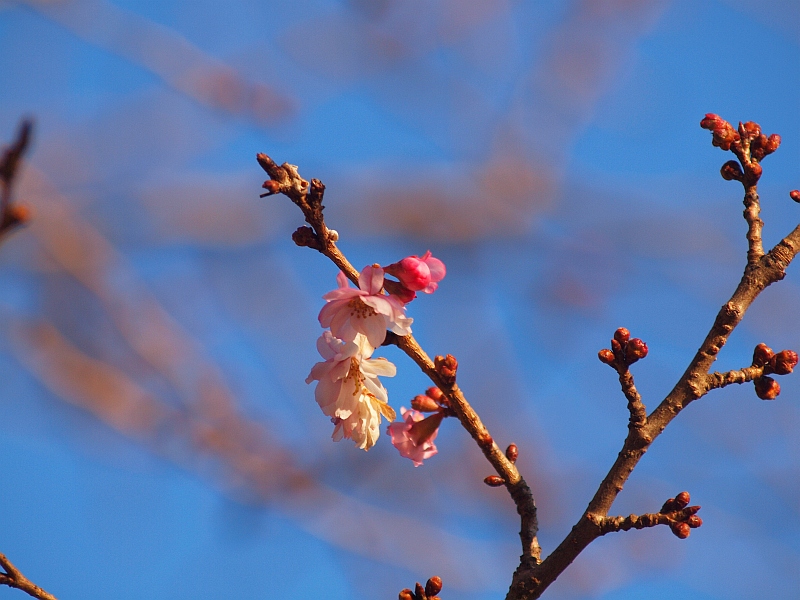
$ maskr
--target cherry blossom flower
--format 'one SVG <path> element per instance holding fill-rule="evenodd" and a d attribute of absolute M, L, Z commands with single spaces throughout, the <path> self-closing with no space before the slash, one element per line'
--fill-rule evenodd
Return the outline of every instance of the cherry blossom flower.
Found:
<path fill-rule="evenodd" d="M 420 291 L 430 294 L 437 290 L 438 284 L 446 275 L 446 268 L 442 261 L 433 257 L 429 250 L 421 257 L 414 255 L 405 258 L 398 262 L 385 267 L 385 272 L 397 278 L 404 287 L 413 292 Z"/>
<path fill-rule="evenodd" d="M 398 450 L 403 457 L 409 458 L 413 462 L 415 467 L 422 465 L 424 459 L 428 459 L 439 452 L 433 442 L 438 434 L 438 429 L 444 416 L 444 412 L 438 412 L 426 418 L 421 412 L 414 410 L 407 410 L 401 406 L 401 414 L 404 421 L 391 423 L 387 428 L 387 432 L 392 438 L 392 443 Z"/>
<path fill-rule="evenodd" d="M 330 327 L 333 335 L 346 342 L 354 340 L 358 333 L 365 335 L 372 348 L 377 348 L 384 342 L 387 328 L 399 335 L 404 336 L 411 333 L 410 325 L 413 320 L 405 316 L 405 305 L 396 297 L 383 295 L 384 270 L 378 266 L 367 266 L 360 272 L 358 289 L 350 287 L 347 279 L 342 271 L 337 277 L 338 288 L 322 296 L 327 302 L 319 314 L 319 322 L 324 327 Z"/>
<path fill-rule="evenodd" d="M 352 342 L 338 339 L 328 330 L 317 340 L 317 348 L 326 361 L 315 363 L 305 383 L 318 382 L 315 392 L 316 400 L 325 415 L 330 417 L 335 426 L 332 437 L 336 442 L 343 438 L 352 439 L 358 447 L 367 450 L 375 444 L 380 434 L 381 415 L 392 421 L 396 418 L 395 412 L 388 404 L 388 396 L 377 376 L 395 376 L 396 366 L 384 358 L 371 359 L 373 348 L 364 335 L 357 334 Z"/>

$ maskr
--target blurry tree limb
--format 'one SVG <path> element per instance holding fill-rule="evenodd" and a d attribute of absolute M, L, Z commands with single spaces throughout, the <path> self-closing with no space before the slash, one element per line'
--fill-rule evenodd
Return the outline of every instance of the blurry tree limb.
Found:
<path fill-rule="evenodd" d="M 210 108 L 250 119 L 260 124 L 274 125 L 292 116 L 295 109 L 293 100 L 261 82 L 249 81 L 233 68 L 205 52 L 174 30 L 104 0 L 25 0 L 24 3 L 91 43 L 115 53 L 148 70 L 173 89 Z"/>
<path fill-rule="evenodd" d="M 12 204 L 13 186 L 24 154 L 29 146 L 33 124 L 31 120 L 26 119 L 21 122 L 15 141 L 4 150 L 0 163 L 0 241 L 14 228 L 28 220 L 28 210 L 24 207 Z"/>
<path fill-rule="evenodd" d="M 0 585 L 4 585 L 24 591 L 29 595 L 40 600 L 57 600 L 56 597 L 41 588 L 26 578 L 11 562 L 4 554 L 0 553 L 0 566 L 5 572 L 0 574 Z"/>

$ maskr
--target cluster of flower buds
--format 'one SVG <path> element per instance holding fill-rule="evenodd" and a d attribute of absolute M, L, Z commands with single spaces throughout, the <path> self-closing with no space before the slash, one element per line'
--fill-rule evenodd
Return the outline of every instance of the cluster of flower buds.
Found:
<path fill-rule="evenodd" d="M 436 372 L 442 379 L 446 385 L 451 386 L 455 384 L 458 365 L 457 359 L 448 353 L 446 356 L 436 356 L 434 362 Z"/>
<path fill-rule="evenodd" d="M 780 394 L 780 385 L 768 374 L 784 375 L 792 373 L 794 368 L 798 363 L 798 354 L 791 350 L 784 350 L 775 354 L 766 344 L 761 343 L 755 347 L 753 355 L 753 367 L 763 367 L 763 375 L 754 380 L 755 391 L 758 397 L 764 400 L 773 400 Z"/>
<path fill-rule="evenodd" d="M 598 357 L 602 362 L 611 366 L 617 369 L 624 368 L 647 356 L 648 350 L 646 343 L 638 338 L 630 338 L 630 332 L 625 328 L 618 328 L 615 332 L 611 344 L 611 349 L 603 349 L 598 352 Z"/>
<path fill-rule="evenodd" d="M 668 516 L 670 523 L 670 528 L 675 536 L 681 539 L 686 539 L 689 535 L 691 529 L 700 527 L 702 524 L 702 519 L 695 514 L 700 510 L 701 506 L 688 506 L 690 501 L 690 496 L 688 492 L 684 491 L 667 500 L 659 511 L 660 513 Z"/>
<path fill-rule="evenodd" d="M 766 135 L 762 133 L 760 125 L 754 122 L 739 123 L 738 130 L 733 127 L 730 123 L 713 113 L 708 113 L 700 122 L 701 127 L 712 132 L 712 144 L 724 150 L 732 150 L 738 157 L 744 169 L 735 161 L 728 161 L 722 167 L 720 173 L 725 180 L 735 180 L 750 183 L 755 183 L 761 175 L 762 169 L 759 163 L 763 158 L 777 150 L 781 142 L 781 137 L 777 134 Z"/>
<path fill-rule="evenodd" d="M 419 582 L 416 583 L 414 592 L 407 588 L 403 590 L 399 593 L 399 600 L 440 600 L 438 595 L 443 586 L 441 578 L 437 576 L 429 578 L 424 588 Z"/>

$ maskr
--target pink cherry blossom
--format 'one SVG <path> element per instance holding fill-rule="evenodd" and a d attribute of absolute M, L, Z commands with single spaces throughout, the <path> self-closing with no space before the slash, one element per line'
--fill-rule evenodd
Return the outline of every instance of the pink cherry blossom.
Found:
<path fill-rule="evenodd" d="M 409 458 L 413 462 L 415 467 L 422 465 L 424 460 L 433 456 L 439 452 L 433 442 L 438 434 L 438 428 L 444 416 L 443 412 L 438 412 L 426 418 L 421 412 L 412 409 L 408 410 L 401 406 L 401 414 L 404 421 L 391 423 L 387 428 L 387 432 L 392 438 L 392 443 L 398 450 L 403 457 Z"/>
<path fill-rule="evenodd" d="M 419 291 L 430 294 L 436 290 L 439 282 L 445 277 L 446 269 L 442 261 L 433 257 L 429 250 L 421 257 L 414 255 L 405 258 L 384 268 L 387 273 L 395 277 L 409 290 L 414 292 Z"/>
<path fill-rule="evenodd" d="M 343 438 L 352 439 L 358 447 L 366 450 L 373 446 L 379 437 L 382 415 L 392 422 L 396 416 L 394 411 L 388 404 L 388 396 L 377 376 L 394 376 L 397 368 L 384 358 L 370 359 L 373 349 L 364 335 L 357 334 L 355 340 L 348 342 L 335 338 L 330 331 L 325 331 L 318 340 L 317 347 L 325 362 L 316 362 L 305 382 L 318 381 L 315 393 L 316 400 L 325 415 L 330 417 L 335 426 L 332 437 L 336 442 Z"/>
<path fill-rule="evenodd" d="M 413 319 L 406 317 L 404 304 L 395 297 L 383 294 L 384 270 L 377 266 L 367 266 L 361 272 L 359 278 L 359 289 L 352 288 L 343 272 L 337 276 L 338 288 L 322 296 L 327 302 L 319 314 L 319 322 L 324 327 L 330 327 L 333 335 L 344 341 L 353 341 L 358 333 L 365 335 L 371 346 L 376 349 L 384 342 L 387 328 L 399 335 L 404 336 L 411 333 L 410 325 Z"/>

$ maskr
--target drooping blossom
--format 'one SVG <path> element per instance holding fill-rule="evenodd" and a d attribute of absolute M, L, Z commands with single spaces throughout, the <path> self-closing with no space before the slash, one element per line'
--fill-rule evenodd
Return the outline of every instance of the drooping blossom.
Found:
<path fill-rule="evenodd" d="M 387 432 L 392 438 L 392 443 L 398 450 L 403 457 L 409 458 L 413 462 L 415 467 L 422 465 L 424 460 L 433 456 L 439 452 L 433 442 L 438 434 L 438 429 L 444 416 L 444 412 L 438 412 L 426 418 L 421 412 L 414 410 L 408 410 L 401 406 L 401 415 L 404 421 L 393 422 L 387 427 Z"/>
<path fill-rule="evenodd" d="M 446 268 L 442 261 L 433 257 L 429 250 L 421 257 L 414 255 L 405 258 L 398 262 L 385 267 L 385 272 L 395 277 L 409 290 L 413 292 L 421 291 L 430 294 L 437 290 L 438 284 L 446 275 Z"/>
<path fill-rule="evenodd" d="M 366 450 L 374 445 L 380 434 L 381 415 L 392 421 L 396 418 L 395 412 L 388 404 L 388 395 L 377 376 L 395 376 L 396 366 L 384 358 L 371 359 L 373 348 L 364 335 L 357 334 L 352 342 L 338 339 L 328 330 L 317 340 L 317 348 L 325 360 L 314 365 L 305 383 L 318 382 L 315 392 L 316 400 L 325 415 L 330 417 L 335 426 L 332 437 L 336 442 L 343 438 L 352 439 L 358 447 Z"/>
<path fill-rule="evenodd" d="M 378 348 L 385 339 L 387 328 L 400 336 L 410 335 L 412 319 L 406 317 L 404 304 L 395 297 L 382 294 L 384 279 L 384 270 L 377 266 L 367 266 L 360 272 L 358 289 L 349 286 L 349 282 L 342 271 L 337 277 L 338 288 L 322 296 L 327 302 L 319 314 L 319 322 L 324 327 L 330 327 L 333 335 L 344 341 L 353 341 L 358 334 L 364 334 L 372 348 Z"/>

